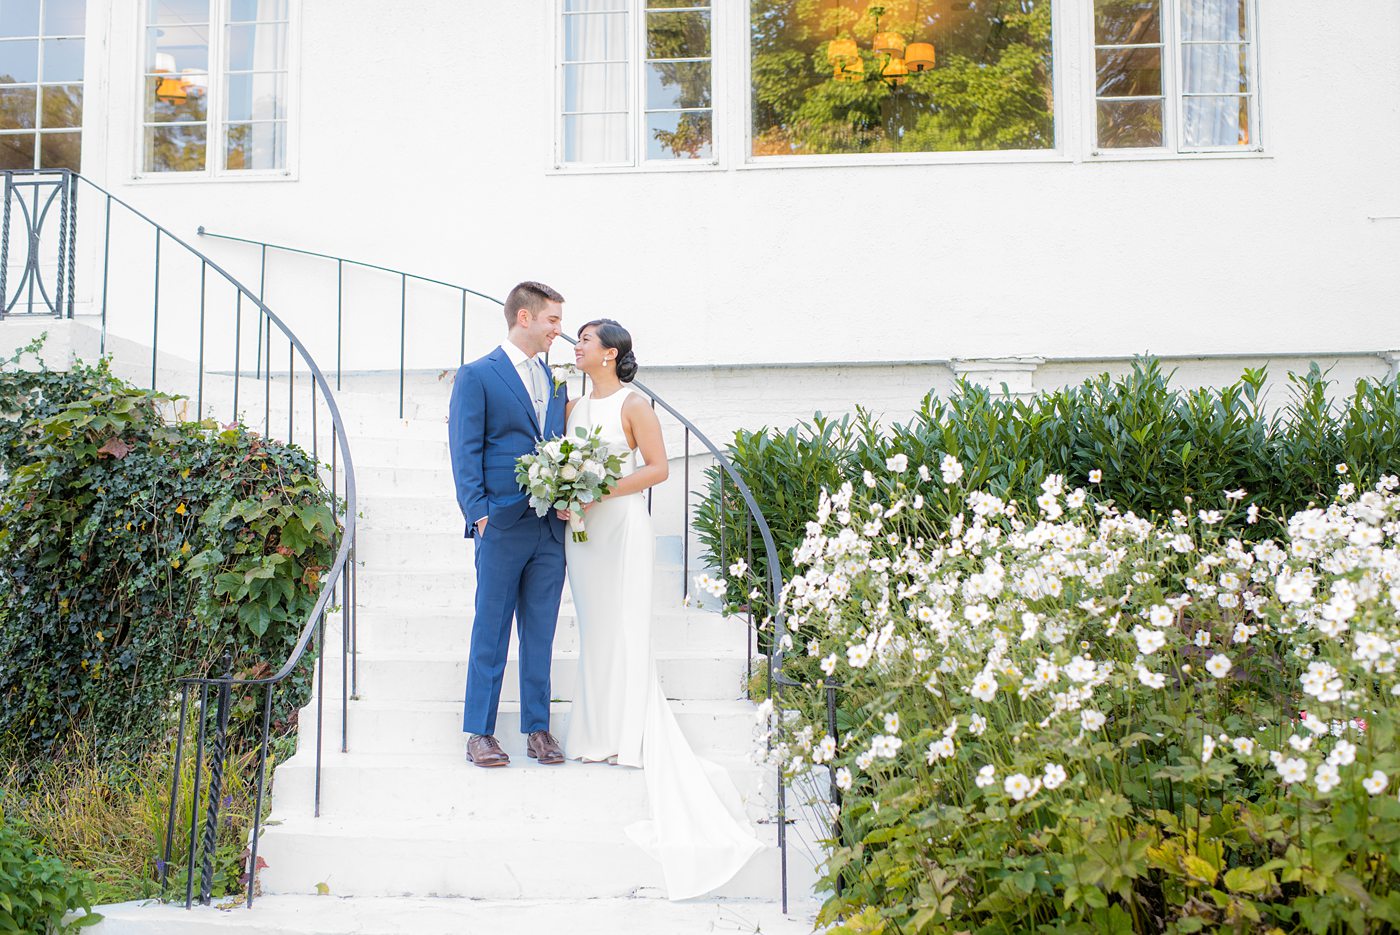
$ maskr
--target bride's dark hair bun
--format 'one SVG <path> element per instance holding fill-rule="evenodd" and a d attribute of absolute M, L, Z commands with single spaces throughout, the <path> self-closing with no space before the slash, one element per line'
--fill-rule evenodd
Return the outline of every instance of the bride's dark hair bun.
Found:
<path fill-rule="evenodd" d="M 578 334 L 581 335 L 586 329 L 593 328 L 599 341 L 604 347 L 617 350 L 617 357 L 614 364 L 618 378 L 626 384 L 633 381 L 638 370 L 638 362 L 632 350 L 632 339 L 630 333 L 613 319 L 598 319 L 586 323 L 579 328 Z"/>

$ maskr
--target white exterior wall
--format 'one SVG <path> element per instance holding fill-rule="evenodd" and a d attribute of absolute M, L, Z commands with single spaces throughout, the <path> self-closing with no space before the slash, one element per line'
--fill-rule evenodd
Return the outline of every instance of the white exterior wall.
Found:
<path fill-rule="evenodd" d="M 291 177 L 280 181 L 137 179 L 139 3 L 91 0 L 84 172 L 183 236 L 208 228 L 406 268 L 502 296 L 519 278 L 541 279 L 566 294 L 566 326 L 605 314 L 630 326 L 643 366 L 929 361 L 1021 356 L 1050 360 L 1031 384 L 1060 383 L 1106 359 L 1147 352 L 1176 357 L 1237 352 L 1272 359 L 1400 348 L 1400 131 L 1400 4 L 1392 0 L 1330 0 L 1325 9 L 1296 0 L 1259 0 L 1263 155 L 1094 162 L 1085 141 L 1091 56 L 1084 42 L 1090 0 L 1058 0 L 1060 151 L 1029 160 L 910 164 L 772 168 L 744 160 L 747 83 L 742 62 L 745 3 L 718 2 L 721 60 L 716 117 L 723 131 L 719 166 L 698 171 L 557 172 L 553 167 L 553 29 L 552 2 L 302 0 L 294 33 Z M 378 369 L 397 367 L 397 284 L 381 285 L 381 328 L 347 328 L 346 367 Z M 293 295 L 287 278 L 268 301 L 300 330 L 331 322 L 333 285 Z M 451 312 L 411 336 L 410 366 L 456 366 L 457 331 Z M 254 283 L 258 266 L 253 249 L 204 239 L 196 244 Z M 470 353 L 499 341 L 498 313 L 474 304 Z M 161 321 L 178 332 L 180 311 L 167 298 Z M 837 385 L 858 401 L 880 382 Z M 909 217 L 933 218 L 932 230 L 906 227 Z M 1379 357 L 1362 368 L 1385 372 Z"/>

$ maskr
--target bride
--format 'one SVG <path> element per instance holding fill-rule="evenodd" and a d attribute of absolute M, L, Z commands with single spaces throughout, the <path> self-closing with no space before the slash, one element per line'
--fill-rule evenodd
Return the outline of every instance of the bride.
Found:
<path fill-rule="evenodd" d="M 723 769 L 693 754 L 660 687 L 650 645 L 654 535 L 643 492 L 667 479 L 668 463 L 658 418 L 644 396 L 628 386 L 638 370 L 629 333 L 613 320 L 601 319 L 583 325 L 574 351 L 577 365 L 590 379 L 592 393 L 568 403 L 567 436 L 572 437 L 577 427 L 596 428 L 613 451 L 623 453 L 623 477 L 606 497 L 585 507 L 587 542 L 566 542 L 568 576 L 577 612 L 580 637 L 577 686 L 565 746 L 567 757 L 644 769 L 651 819 L 628 826 L 627 835 L 661 863 L 669 898 L 684 899 L 705 894 L 731 879 L 762 846 L 750 830 L 738 792 Z"/>

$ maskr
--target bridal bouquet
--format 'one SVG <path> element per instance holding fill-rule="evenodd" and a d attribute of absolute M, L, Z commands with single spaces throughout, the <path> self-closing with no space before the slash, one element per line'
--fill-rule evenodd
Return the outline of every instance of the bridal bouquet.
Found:
<path fill-rule="evenodd" d="M 581 426 L 575 430 L 576 438 L 560 437 L 541 442 L 535 451 L 520 458 L 516 465 L 516 479 L 530 495 L 530 504 L 541 517 L 552 509 L 570 510 L 569 526 L 574 542 L 584 542 L 588 539 L 584 524 L 583 507 L 607 494 L 621 477 L 622 458 L 610 453 L 597 428 L 591 433 Z"/>

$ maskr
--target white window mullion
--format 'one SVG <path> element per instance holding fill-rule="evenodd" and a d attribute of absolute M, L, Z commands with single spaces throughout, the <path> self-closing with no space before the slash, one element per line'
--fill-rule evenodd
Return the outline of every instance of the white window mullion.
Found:
<path fill-rule="evenodd" d="M 1170 152 L 1180 153 L 1184 115 L 1184 101 L 1181 84 L 1183 47 L 1180 41 L 1181 9 L 1179 0 L 1163 0 L 1162 14 L 1163 64 L 1163 90 L 1167 97 L 1164 103 L 1164 116 L 1163 139 L 1164 147 Z"/>
<path fill-rule="evenodd" d="M 648 25 L 647 10 L 647 0 L 631 0 L 631 26 L 632 30 L 631 55 L 628 72 L 631 118 L 628 122 L 631 135 L 628 141 L 628 150 L 631 166 L 635 167 L 644 162 L 646 107 L 646 41 Z"/>
<path fill-rule="evenodd" d="M 210 174 L 216 176 L 223 174 L 226 148 L 225 125 L 224 88 L 227 78 L 224 63 L 228 16 L 227 0 L 212 0 L 210 36 L 210 81 L 208 110 L 210 123 L 207 162 Z"/>

